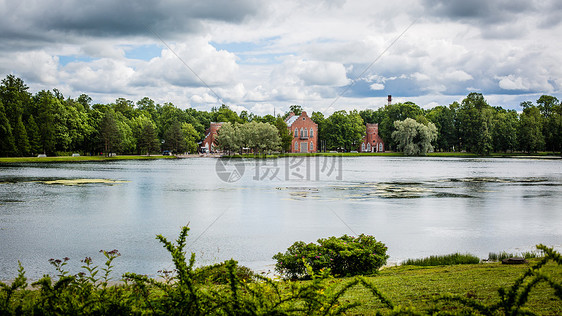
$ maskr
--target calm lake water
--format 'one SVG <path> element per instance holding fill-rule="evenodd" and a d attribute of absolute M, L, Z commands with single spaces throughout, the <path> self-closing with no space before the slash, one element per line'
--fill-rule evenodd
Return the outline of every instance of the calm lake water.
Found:
<path fill-rule="evenodd" d="M 146 161 L 0 165 L 0 280 L 13 279 L 17 272 L 17 261 L 21 261 L 31 279 L 55 273 L 47 259 L 69 257 L 68 267 L 76 273 L 84 257 L 91 256 L 98 265 L 105 259 L 98 251 L 117 249 L 123 254 L 116 261 L 115 276 L 127 271 L 155 276 L 158 270 L 173 268 L 170 257 L 155 238 L 158 233 L 175 240 L 182 225 L 189 224 L 188 250 L 196 253 L 199 265 L 235 258 L 242 264 L 258 270 L 273 270 L 271 257 L 299 240 L 310 242 L 322 237 L 368 233 L 386 244 L 392 262 L 438 254 L 469 252 L 484 258 L 491 252 L 532 250 L 536 244 L 543 243 L 560 249 L 562 244 L 562 160 L 370 157 L 342 158 L 311 157 L 268 160 L 225 160 L 206 158 Z M 105 179 L 126 181 L 112 184 L 95 183 L 76 185 L 49 184 L 44 181 L 61 179 Z"/>

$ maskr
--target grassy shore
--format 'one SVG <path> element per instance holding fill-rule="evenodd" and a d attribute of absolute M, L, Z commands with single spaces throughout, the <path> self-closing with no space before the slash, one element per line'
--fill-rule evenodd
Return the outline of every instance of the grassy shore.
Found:
<path fill-rule="evenodd" d="M 121 156 L 106 157 L 104 156 L 80 156 L 76 157 L 66 156 L 40 157 L 6 157 L 0 158 L 0 163 L 40 163 L 65 162 L 81 162 L 104 161 L 129 160 L 142 160 L 165 159 L 175 159 L 175 156 L 169 156 L 155 155 L 151 156 L 139 155 L 123 155 Z"/>
<path fill-rule="evenodd" d="M 515 280 L 539 259 L 531 259 L 528 264 L 520 265 L 503 265 L 499 263 L 491 263 L 441 266 L 436 267 L 401 266 L 385 268 L 376 276 L 367 278 L 396 305 L 413 307 L 419 311 L 428 310 L 434 307 L 442 310 L 451 308 L 451 304 L 444 305 L 434 302 L 433 298 L 444 293 L 455 294 L 475 298 L 486 305 L 490 305 L 499 301 L 498 291 L 500 287 L 508 288 L 514 284 Z M 531 291 L 529 299 L 525 306 L 540 315 L 562 315 L 562 301 L 554 295 L 554 290 L 543 282 Z M 352 311 L 351 315 L 371 315 L 376 313 L 372 310 L 382 309 L 383 305 L 379 302 L 366 299 L 370 297 L 366 289 L 357 287 L 347 293 L 343 299 L 361 303 L 360 307 Z M 549 274 L 557 280 L 562 280 L 562 269 L 552 262 L 543 267 L 545 273 Z M 331 282 L 344 284 L 348 279 L 333 279 Z"/>
<path fill-rule="evenodd" d="M 252 154 L 248 154 L 225 156 L 222 157 L 241 158 L 268 158 L 291 157 L 304 157 L 327 156 L 356 157 L 382 156 L 385 157 L 407 157 L 403 153 L 397 152 L 360 153 L 356 152 L 341 153 L 337 152 L 323 152 L 319 153 L 279 153 L 256 155 Z M 548 152 L 530 153 L 493 153 L 488 156 L 483 156 L 471 153 L 461 152 L 435 152 L 431 153 L 428 153 L 426 157 L 440 157 L 463 158 L 544 158 L 561 159 L 560 155 L 555 154 Z"/>

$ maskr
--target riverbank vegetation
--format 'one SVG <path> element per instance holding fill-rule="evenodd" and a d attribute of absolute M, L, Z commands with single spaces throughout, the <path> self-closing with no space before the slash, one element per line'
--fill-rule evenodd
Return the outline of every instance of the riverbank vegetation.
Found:
<path fill-rule="evenodd" d="M 562 257 L 554 250 L 541 245 L 536 247 L 545 253 L 541 259 L 532 259 L 531 264 L 514 266 L 495 263 L 486 264 L 452 265 L 437 267 L 402 266 L 383 269 L 374 276 L 370 275 L 339 278 L 332 277 L 328 268 L 316 271 L 309 265 L 305 265 L 310 275 L 310 280 L 294 281 L 271 279 L 250 272 L 232 260 L 205 268 L 195 268 L 195 255 L 186 258 L 187 227 L 183 227 L 177 240 L 173 242 L 160 235 L 156 237 L 169 252 L 175 267 L 174 271 L 160 271 L 161 277 L 156 279 L 133 273 L 123 274 L 121 283 L 115 283 L 111 273 L 120 254 L 117 250 L 100 251 L 105 260 L 99 267 L 90 256 L 81 260 L 82 272 L 72 276 L 66 268 L 72 261 L 68 258 L 48 260 L 56 270 L 56 276 L 46 276 L 28 286 L 24 268 L 20 264 L 19 274 L 11 284 L 0 283 L 0 315 L 42 314 L 79 315 L 128 315 L 132 314 L 169 315 L 401 315 L 459 314 L 504 315 L 534 314 L 541 315 L 557 315 L 562 309 Z"/>
<path fill-rule="evenodd" d="M 235 146 L 226 141 L 222 144 L 226 150 L 253 149 L 259 152 L 278 151 L 282 153 L 289 150 L 291 137 L 283 120 L 291 111 L 298 115 L 302 112 L 302 106 L 292 105 L 286 114 L 274 116 L 270 114 L 261 116 L 243 111 L 238 114 L 225 105 L 218 106 L 209 111 L 200 111 L 193 108 L 181 109 L 171 103 L 157 104 L 147 96 L 135 102 L 121 97 L 108 104 L 93 103 L 90 96 L 83 94 L 74 98 L 63 96 L 59 90 L 43 90 L 33 94 L 21 79 L 9 74 L 0 84 L 0 157 L 48 155 L 53 157 L 75 152 L 84 155 L 139 154 L 169 152 L 178 153 L 195 153 L 198 149 L 198 144 L 206 135 L 206 130 L 212 122 L 227 122 L 240 129 L 247 129 L 246 123 L 269 124 L 277 130 L 277 134 L 264 141 L 257 142 L 256 126 L 251 128 L 254 141 L 234 142 Z M 431 109 L 423 109 L 412 102 L 396 103 L 373 109 L 345 111 L 336 111 L 326 118 L 322 112 L 312 112 L 310 117 L 318 126 L 318 147 L 325 151 L 353 151 L 358 149 L 364 135 L 366 123 L 379 123 L 379 132 L 387 149 L 393 151 L 402 150 L 407 154 L 422 154 L 432 148 L 436 151 L 473 153 L 479 155 L 489 155 L 493 153 L 540 152 L 562 153 L 562 106 L 556 97 L 543 95 L 534 103 L 528 101 L 520 104 L 520 112 L 489 105 L 482 94 L 471 93 L 461 102 L 437 106 Z M 395 133 L 408 118 L 425 127 L 416 126 L 417 135 L 401 135 Z M 410 137 L 413 142 L 401 144 Z M 420 142 L 425 137 L 428 141 Z"/>
<path fill-rule="evenodd" d="M 64 162 L 87 162 L 106 161 L 129 160 L 144 160 L 167 159 L 176 159 L 177 157 L 169 155 L 165 156 L 161 155 L 153 155 L 149 156 L 145 155 L 120 155 L 118 156 L 113 156 L 109 157 L 101 156 L 62 156 L 40 157 L 0 157 L 0 163 L 41 163 Z"/>
<path fill-rule="evenodd" d="M 423 266 L 442 266 L 446 265 L 469 264 L 476 264 L 480 262 L 479 258 L 473 255 L 469 254 L 464 254 L 457 253 L 453 254 L 436 256 L 432 256 L 419 259 L 408 259 L 401 263 L 402 265 Z"/>

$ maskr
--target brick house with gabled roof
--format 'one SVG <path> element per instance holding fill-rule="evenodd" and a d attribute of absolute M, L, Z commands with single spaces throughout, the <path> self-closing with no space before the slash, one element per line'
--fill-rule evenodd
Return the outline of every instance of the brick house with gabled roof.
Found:
<path fill-rule="evenodd" d="M 223 122 L 210 122 L 210 127 L 206 130 L 205 135 L 206 135 L 201 145 L 201 151 L 209 153 L 211 153 L 215 152 L 216 148 L 215 140 L 217 136 L 217 132 L 220 128 L 222 126 Z"/>
<path fill-rule="evenodd" d="M 366 124 L 366 134 L 361 145 L 360 152 L 384 152 L 384 143 L 382 139 L 378 133 L 378 124 Z"/>
<path fill-rule="evenodd" d="M 302 111 L 300 115 L 295 115 L 292 111 L 285 120 L 286 123 L 290 132 L 293 137 L 290 152 L 293 153 L 317 153 L 318 135 L 318 125 L 309 117 L 305 111 Z"/>

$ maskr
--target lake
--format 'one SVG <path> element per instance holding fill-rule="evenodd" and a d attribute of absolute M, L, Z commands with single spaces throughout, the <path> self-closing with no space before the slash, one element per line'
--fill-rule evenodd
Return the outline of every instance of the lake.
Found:
<path fill-rule="evenodd" d="M 231 160 L 208 158 L 194 158 L 170 160 L 0 165 L 0 280 L 14 279 L 20 259 L 29 278 L 36 279 L 47 273 L 56 274 L 48 259 L 69 257 L 68 267 L 76 273 L 84 257 L 92 257 L 95 264 L 103 264 L 104 258 L 98 251 L 118 249 L 122 255 L 115 262 L 115 277 L 126 271 L 156 276 L 158 270 L 173 268 L 169 255 L 154 237 L 159 233 L 175 241 L 182 225 L 189 224 L 188 251 L 196 253 L 198 264 L 209 264 L 233 258 L 242 264 L 261 271 L 273 268 L 272 256 L 299 240 L 309 242 L 329 236 L 369 234 L 388 245 L 389 262 L 455 252 L 469 252 L 485 259 L 489 252 L 509 251 L 514 252 L 533 250 L 535 245 L 541 243 L 561 249 L 562 242 L 562 160 L 516 159 L 369 157 L 298 157 L 261 160 Z M 56 184 L 49 180 L 106 179 L 111 183 Z"/>

